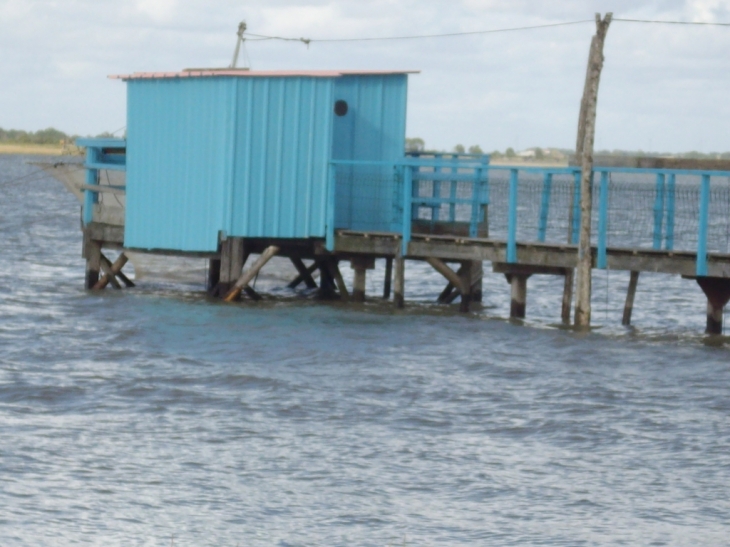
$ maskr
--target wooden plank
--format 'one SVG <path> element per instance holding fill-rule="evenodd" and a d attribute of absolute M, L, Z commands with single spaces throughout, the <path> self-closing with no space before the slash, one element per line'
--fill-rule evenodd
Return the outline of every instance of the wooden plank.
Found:
<path fill-rule="evenodd" d="M 126 189 L 114 186 L 100 185 L 90 185 L 84 184 L 80 186 L 80 190 L 88 190 L 93 192 L 102 193 L 107 193 L 117 195 L 126 195 Z"/>
<path fill-rule="evenodd" d="M 534 275 L 552 275 L 565 276 L 567 269 L 563 267 L 523 264 L 512 264 L 496 262 L 492 264 L 494 273 L 511 274 Z"/>
<path fill-rule="evenodd" d="M 86 229 L 89 233 L 91 239 L 102 242 L 117 243 L 123 244 L 124 240 L 124 226 L 92 222 L 87 225 Z"/>
<path fill-rule="evenodd" d="M 227 302 L 232 302 L 239 296 L 242 290 L 258 273 L 265 264 L 274 256 L 278 253 L 280 247 L 274 246 L 269 246 L 259 257 L 249 270 L 244 271 L 224 299 Z"/>

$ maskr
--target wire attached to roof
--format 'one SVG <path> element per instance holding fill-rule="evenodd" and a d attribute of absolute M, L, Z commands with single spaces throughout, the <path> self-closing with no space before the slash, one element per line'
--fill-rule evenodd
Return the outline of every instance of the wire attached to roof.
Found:
<path fill-rule="evenodd" d="M 437 34 L 381 37 L 341 38 L 329 38 L 319 39 L 272 36 L 248 33 L 249 41 L 258 41 L 273 40 L 295 42 L 301 42 L 308 46 L 313 42 L 322 43 L 380 41 L 405 40 L 455 37 L 519 31 L 532 30 L 588 23 L 593 23 L 594 19 L 581 20 L 528 26 L 492 29 L 477 31 L 460 32 Z M 656 24 L 683 25 L 722 26 L 730 26 L 730 23 L 650 20 L 622 18 L 613 18 L 613 21 Z"/>
<path fill-rule="evenodd" d="M 586 19 L 584 20 L 575 21 L 538 25 L 485 30 L 479 31 L 460 32 L 439 34 L 403 36 L 383 37 L 343 38 L 315 39 L 274 36 L 261 35 L 249 33 L 247 35 L 253 37 L 257 41 L 269 40 L 290 41 L 296 41 L 304 43 L 308 45 L 315 42 L 348 42 L 371 41 L 405 40 L 452 37 L 518 31 L 538 29 L 581 24 L 588 23 L 593 23 L 594 19 Z"/>

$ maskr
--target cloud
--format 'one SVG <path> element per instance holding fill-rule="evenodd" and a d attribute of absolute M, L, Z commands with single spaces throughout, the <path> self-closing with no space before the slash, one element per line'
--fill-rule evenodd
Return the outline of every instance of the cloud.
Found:
<path fill-rule="evenodd" d="M 645 3 L 632 0 L 557 0 L 549 3 L 530 0 L 371 0 L 309 0 L 218 0 L 213 8 L 209 1 L 66 0 L 62 3 L 37 0 L 0 0 L 0 72 L 4 81 L 0 89 L 0 125 L 34 130 L 52 125 L 71 132 L 94 134 L 125 125 L 125 84 L 107 80 L 107 74 L 149 70 L 175 70 L 190 66 L 227 66 L 234 48 L 238 21 L 246 20 L 251 33 L 316 38 L 437 34 L 592 19 L 595 12 L 614 11 L 616 17 L 676 20 L 730 20 L 726 2 L 715 0 L 659 0 Z M 443 39 L 311 44 L 309 48 L 298 42 L 251 41 L 246 44 L 254 68 L 351 68 L 422 69 L 422 73 L 409 79 L 408 135 L 423 137 L 429 146 L 448 149 L 458 142 L 481 145 L 485 149 L 533 146 L 573 146 L 588 47 L 595 25 L 589 24 Z M 730 83 L 730 33 L 724 28 L 651 25 L 617 22 L 611 26 L 606 44 L 606 62 L 600 90 L 597 144 L 600 148 L 687 149 L 730 150 L 726 127 L 730 107 L 723 97 Z"/>

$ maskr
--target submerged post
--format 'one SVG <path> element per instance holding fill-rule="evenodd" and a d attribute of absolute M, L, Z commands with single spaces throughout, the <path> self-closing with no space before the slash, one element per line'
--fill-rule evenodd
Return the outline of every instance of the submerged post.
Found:
<path fill-rule="evenodd" d="M 730 299 L 730 279 L 724 278 L 702 277 L 697 277 L 696 280 L 707 297 L 707 309 L 706 334 L 718 335 L 722 334 L 723 320 L 723 309 Z"/>
<path fill-rule="evenodd" d="M 593 172 L 593 152 L 599 82 L 604 60 L 603 49 L 606 36 L 612 17 L 609 12 L 602 20 L 600 14 L 596 14 L 596 33 L 592 39 L 583 99 L 585 105 L 583 122 L 579 132 L 583 131 L 583 144 L 581 158 L 581 189 L 580 201 L 581 211 L 578 253 L 575 322 L 575 326 L 586 327 L 590 325 L 591 313 L 591 283 L 592 267 L 591 234 L 592 184 Z"/>

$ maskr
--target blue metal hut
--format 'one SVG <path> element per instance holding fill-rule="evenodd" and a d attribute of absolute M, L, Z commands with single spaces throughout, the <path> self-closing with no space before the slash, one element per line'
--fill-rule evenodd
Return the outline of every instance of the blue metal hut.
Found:
<path fill-rule="evenodd" d="M 221 236 L 255 238 L 325 238 L 327 228 L 328 170 L 331 160 L 359 160 L 393 162 L 403 159 L 404 150 L 408 72 L 374 71 L 291 71 L 189 70 L 175 73 L 138 73 L 115 77 L 128 82 L 127 116 L 126 201 L 124 245 L 128 248 L 205 252 L 217 250 Z M 359 188 L 342 188 L 338 182 L 338 216 L 355 214 L 345 204 L 353 199 L 370 200 L 368 226 L 390 228 L 393 190 L 377 185 Z M 347 218 L 347 225 L 357 225 L 357 218 Z"/>

